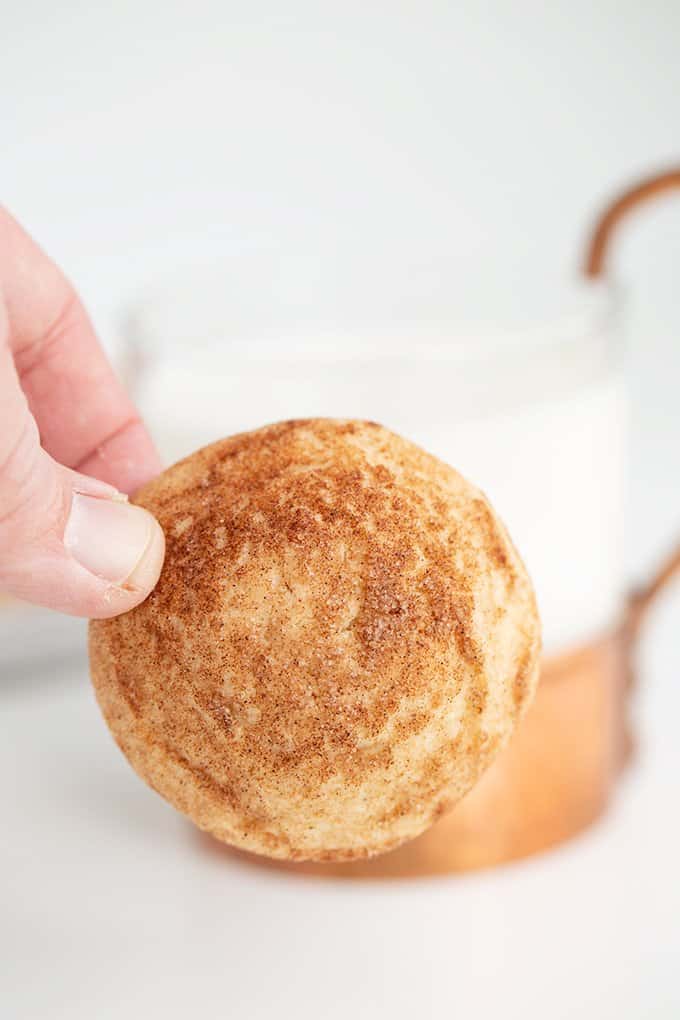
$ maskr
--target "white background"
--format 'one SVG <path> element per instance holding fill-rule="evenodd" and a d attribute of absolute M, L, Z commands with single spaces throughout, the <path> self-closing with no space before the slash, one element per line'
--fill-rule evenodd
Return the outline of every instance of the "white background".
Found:
<path fill-rule="evenodd" d="M 67 269 L 85 296 L 106 343 L 115 347 L 124 308 L 157 275 L 192 256 L 263 237 L 301 249 L 337 237 L 465 253 L 497 274 L 519 249 L 532 256 L 536 283 L 574 267 L 591 217 L 618 187 L 679 157 L 680 8 L 669 0 L 641 3 L 204 3 L 118 2 L 112 5 L 0 0 L 0 188 L 4 201 Z M 649 627 L 642 652 L 645 681 L 639 707 L 642 752 L 609 819 L 573 845 L 543 859 L 473 878 L 383 887 L 306 884 L 262 873 L 204 853 L 182 821 L 138 783 L 108 740 L 88 689 L 84 664 L 6 675 L 0 702 L 0 785 L 4 811 L 0 889 L 0 1016 L 14 1018 L 168 1017 L 207 1014 L 253 1017 L 449 1016 L 671 1018 L 680 1015 L 677 963 L 680 956 L 678 683 L 677 598 L 670 597 Z M 635 576 L 664 549 L 679 517 L 678 449 L 680 202 L 667 202 L 640 215 L 621 235 L 615 269 L 629 287 L 628 331 L 632 412 L 628 567 Z"/>

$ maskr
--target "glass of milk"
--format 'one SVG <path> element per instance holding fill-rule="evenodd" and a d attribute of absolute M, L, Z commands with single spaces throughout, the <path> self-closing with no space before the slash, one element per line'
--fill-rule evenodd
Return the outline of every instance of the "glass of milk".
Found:
<path fill-rule="evenodd" d="M 544 629 L 544 648 L 549 655 L 597 639 L 621 618 L 625 593 L 622 558 L 625 399 L 618 328 L 619 297 L 610 284 L 579 279 L 570 284 L 537 287 L 531 271 L 519 263 L 494 283 L 486 266 L 474 271 L 462 259 L 445 257 L 419 263 L 396 252 L 330 252 L 304 256 L 250 249 L 183 272 L 140 300 L 127 322 L 133 393 L 167 463 L 219 438 L 278 420 L 312 416 L 353 417 L 379 421 L 450 463 L 485 491 L 507 525 L 535 583 Z"/>

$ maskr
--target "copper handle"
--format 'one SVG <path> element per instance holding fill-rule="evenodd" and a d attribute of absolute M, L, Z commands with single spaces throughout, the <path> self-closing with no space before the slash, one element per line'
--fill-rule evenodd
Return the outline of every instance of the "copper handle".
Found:
<path fill-rule="evenodd" d="M 587 246 L 583 269 L 586 276 L 595 278 L 604 275 L 607 257 L 611 249 L 612 239 L 615 229 L 631 210 L 643 204 L 650 199 L 668 191 L 680 189 L 680 167 L 676 167 L 645 179 L 627 190 L 607 206 L 598 219 Z"/>
<path fill-rule="evenodd" d="M 651 199 L 672 190 L 680 190 L 680 167 L 675 167 L 645 179 L 623 193 L 606 207 L 596 222 L 587 245 L 583 268 L 585 275 L 590 278 L 604 277 L 608 256 L 612 247 L 612 240 L 621 221 L 625 219 L 631 211 Z M 680 544 L 664 561 L 662 565 L 647 584 L 633 591 L 630 598 L 628 628 L 631 638 L 636 635 L 646 611 L 656 597 L 680 570 Z"/>

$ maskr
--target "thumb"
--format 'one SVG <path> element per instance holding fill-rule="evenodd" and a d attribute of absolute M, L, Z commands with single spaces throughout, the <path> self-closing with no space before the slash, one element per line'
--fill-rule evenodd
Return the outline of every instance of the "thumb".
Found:
<path fill-rule="evenodd" d="M 148 595 L 158 580 L 164 556 L 164 534 L 154 517 L 141 507 L 133 506 L 111 486 L 61 466 L 42 449 L 35 423 L 25 403 L 16 426 L 0 438 L 0 465 L 0 589 L 19 598 L 74 615 L 101 618 L 113 616 L 133 608 Z M 14 433 L 14 442 L 4 443 L 9 433 Z"/>

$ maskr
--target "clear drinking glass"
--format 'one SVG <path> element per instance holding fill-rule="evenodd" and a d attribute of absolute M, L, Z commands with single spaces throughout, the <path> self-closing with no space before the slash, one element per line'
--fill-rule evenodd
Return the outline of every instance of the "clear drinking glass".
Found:
<path fill-rule="evenodd" d="M 461 870 L 524 855 L 559 841 L 587 824 L 603 809 L 626 754 L 625 695 L 628 673 L 623 624 L 627 599 L 622 552 L 626 401 L 619 326 L 620 296 L 609 281 L 581 278 L 553 288 L 537 287 L 530 267 L 515 261 L 502 275 L 454 258 L 418 263 L 397 253 L 333 252 L 306 258 L 253 250 L 186 272 L 140 302 L 127 323 L 135 396 L 167 461 L 174 460 L 217 438 L 278 420 L 311 416 L 356 417 L 379 421 L 452 464 L 486 492 L 507 526 L 534 580 L 544 631 L 544 657 L 538 695 L 511 745 L 457 809 L 413 843 L 373 862 L 332 866 L 341 875 L 409 875 Z"/>

